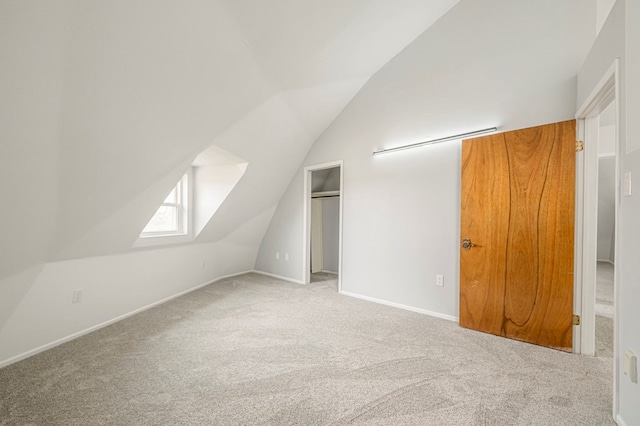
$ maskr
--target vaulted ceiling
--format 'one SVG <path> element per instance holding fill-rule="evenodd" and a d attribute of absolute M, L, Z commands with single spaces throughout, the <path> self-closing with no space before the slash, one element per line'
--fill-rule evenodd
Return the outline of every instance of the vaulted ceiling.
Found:
<path fill-rule="evenodd" d="M 250 163 L 245 174 L 196 241 L 215 241 L 252 222 L 257 245 L 278 201 L 310 147 L 372 75 L 458 2 L 458 0 L 329 0 L 324 2 L 228 0 L 178 2 L 149 0 L 107 2 L 62 0 L 54 2 L 3 2 L 0 17 L 2 72 L 3 123 L 2 150 L 13 154 L 2 159 L 3 195 L 22 203 L 22 210 L 4 212 L 0 230 L 12 241 L 0 277 L 37 262 L 121 252 L 129 250 L 150 216 L 196 155 L 213 144 Z M 7 184 L 12 178 L 21 181 L 20 189 Z"/>

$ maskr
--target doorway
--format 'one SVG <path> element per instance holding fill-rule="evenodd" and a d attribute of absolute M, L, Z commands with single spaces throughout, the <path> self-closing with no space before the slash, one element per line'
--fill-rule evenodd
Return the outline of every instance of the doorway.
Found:
<path fill-rule="evenodd" d="M 597 207 L 596 274 L 595 327 L 595 356 L 606 358 L 613 358 L 613 324 L 614 312 L 613 308 L 615 265 L 615 230 L 616 226 L 615 203 L 616 146 L 615 141 L 615 108 L 612 101 L 598 117 L 598 137 L 597 141 L 598 149 Z"/>
<path fill-rule="evenodd" d="M 341 291 L 342 253 L 342 212 L 343 190 L 343 172 L 342 161 L 335 162 L 306 167 L 304 173 L 304 250 L 303 275 L 305 284 L 337 280 L 337 290 Z"/>
<path fill-rule="evenodd" d="M 577 311 L 581 313 L 581 322 L 574 351 L 586 355 L 605 355 L 612 358 L 613 394 L 613 415 L 615 419 L 619 411 L 618 404 L 619 386 L 617 378 L 618 364 L 616 343 L 618 328 L 617 320 L 618 276 L 616 272 L 617 234 L 618 207 L 620 198 L 619 143 L 620 126 L 619 121 L 619 60 L 616 59 L 577 112 L 578 126 L 578 139 L 584 142 L 584 152 L 578 156 L 576 187 L 576 234 L 575 305 Z M 611 198 L 611 194 L 605 196 L 607 176 L 612 174 L 613 196 L 613 212 L 599 211 L 599 197 Z M 612 216 L 607 226 L 598 222 L 606 215 Z M 598 341 L 610 330 L 610 343 Z M 611 317 L 608 322 L 602 313 L 608 313 Z M 601 285 L 598 285 L 598 271 L 601 278 Z M 607 235 L 612 240 L 607 243 Z M 607 353 L 608 346 L 612 350 Z"/>

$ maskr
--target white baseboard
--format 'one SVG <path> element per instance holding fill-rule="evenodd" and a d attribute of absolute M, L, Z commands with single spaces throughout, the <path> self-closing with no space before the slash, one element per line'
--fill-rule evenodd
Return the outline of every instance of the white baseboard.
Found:
<path fill-rule="evenodd" d="M 305 284 L 302 280 L 298 280 L 283 276 L 266 272 L 258 270 L 252 270 L 251 272 L 266 276 L 267 276 L 290 282 L 303 285 Z"/>
<path fill-rule="evenodd" d="M 612 265 L 614 265 L 614 262 L 608 259 L 597 259 L 597 262 L 603 262 L 608 263 Z"/>
<path fill-rule="evenodd" d="M 320 272 L 332 274 L 334 275 L 338 275 L 338 272 L 337 271 L 323 270 Z"/>
<path fill-rule="evenodd" d="M 619 414 L 618 414 L 615 419 L 616 422 L 618 426 L 627 426 L 627 424 L 622 418 Z"/>
<path fill-rule="evenodd" d="M 341 291 L 340 294 L 372 302 L 389 306 L 430 316 L 455 322 L 459 322 L 459 317 L 449 315 L 422 309 L 384 300 L 378 299 L 371 297 L 343 291 Z"/>
<path fill-rule="evenodd" d="M 162 304 L 179 297 L 214 283 L 224 279 L 253 272 L 250 270 L 237 273 L 226 275 L 196 286 L 150 304 L 121 315 L 112 319 L 56 340 L 8 359 L 0 361 L 0 369 L 14 363 L 25 359 L 52 348 L 115 323 Z"/>

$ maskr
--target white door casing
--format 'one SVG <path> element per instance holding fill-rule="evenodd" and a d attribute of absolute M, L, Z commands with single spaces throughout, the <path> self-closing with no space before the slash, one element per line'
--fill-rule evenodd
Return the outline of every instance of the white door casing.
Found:
<path fill-rule="evenodd" d="M 576 250 L 574 302 L 575 312 L 581 314 L 581 324 L 575 334 L 574 352 L 589 355 L 595 355 L 595 310 L 597 247 L 597 207 L 598 185 L 598 149 L 599 115 L 612 101 L 615 109 L 615 153 L 616 157 L 615 168 L 615 222 L 619 223 L 620 173 L 619 161 L 620 155 L 620 145 L 619 141 L 620 127 L 619 60 L 617 58 L 576 113 L 578 138 L 584 142 L 584 151 L 577 156 L 576 171 Z M 614 319 L 613 342 L 613 415 L 615 419 L 619 411 L 618 403 L 619 387 L 617 376 L 620 367 L 617 352 L 619 283 L 618 275 L 614 266 Z M 617 235 L 619 227 L 615 226 L 614 257 L 618 254 L 618 240 Z"/>

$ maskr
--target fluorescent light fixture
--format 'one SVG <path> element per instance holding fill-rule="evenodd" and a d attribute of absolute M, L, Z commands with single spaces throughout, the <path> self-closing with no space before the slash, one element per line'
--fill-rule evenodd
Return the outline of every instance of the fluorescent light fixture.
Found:
<path fill-rule="evenodd" d="M 440 138 L 416 143 L 395 147 L 386 149 L 382 149 L 374 151 L 373 154 L 374 155 L 409 149 L 427 145 L 445 142 L 447 141 L 458 140 L 480 135 L 496 132 L 498 130 L 497 127 L 492 127 L 484 129 L 465 133 L 464 133 Z"/>

